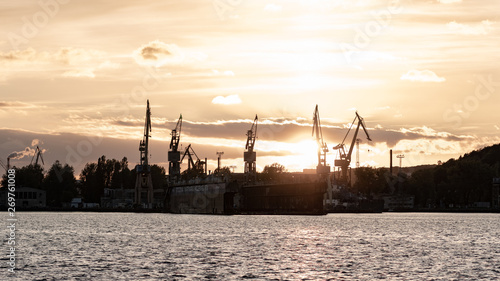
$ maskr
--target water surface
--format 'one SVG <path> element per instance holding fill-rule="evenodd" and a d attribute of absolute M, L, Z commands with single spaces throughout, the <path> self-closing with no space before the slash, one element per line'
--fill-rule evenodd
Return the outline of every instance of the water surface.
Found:
<path fill-rule="evenodd" d="M 24 213 L 18 212 L 18 259 L 16 275 L 7 275 L 6 260 L 2 259 L 2 276 L 7 276 L 13 280 L 251 280 L 434 280 L 497 280 L 500 276 L 500 214 L 404 213 L 363 214 L 330 214 L 326 216 L 226 216 L 114 213 Z M 3 245 L 7 247 L 5 238 Z"/>

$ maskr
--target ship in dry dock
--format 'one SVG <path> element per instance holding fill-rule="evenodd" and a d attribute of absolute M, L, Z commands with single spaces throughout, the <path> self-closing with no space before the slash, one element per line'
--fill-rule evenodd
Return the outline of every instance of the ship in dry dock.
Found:
<path fill-rule="evenodd" d="M 257 157 L 255 147 L 257 136 L 258 118 L 256 114 L 252 124 L 246 133 L 247 139 L 243 153 L 243 159 L 245 166 L 243 173 L 231 173 L 229 167 L 221 167 L 220 160 L 223 152 L 217 152 L 218 158 L 217 168 L 213 172 L 207 170 L 207 158 L 201 160 L 190 143 L 182 152 L 180 146 L 182 127 L 182 114 L 178 120 L 176 126 L 171 132 L 171 138 L 168 154 L 169 163 L 167 184 L 162 201 L 154 195 L 148 161 L 148 144 L 151 128 L 149 101 L 148 103 L 145 126 L 144 138 L 140 143 L 141 163 L 136 166 L 137 176 L 135 188 L 135 204 L 144 208 L 152 208 L 161 206 L 166 212 L 188 214 L 273 214 L 308 215 L 323 215 L 333 209 L 331 205 L 333 201 L 331 195 L 333 190 L 340 190 L 344 187 L 335 183 L 342 183 L 343 178 L 336 179 L 326 162 L 326 155 L 328 148 L 322 137 L 318 106 L 315 108 L 313 120 L 313 133 L 318 145 L 318 164 L 314 173 L 283 173 L 283 168 L 278 165 L 271 165 L 268 172 L 274 173 L 272 177 L 266 177 L 264 173 L 257 173 L 256 168 Z M 344 154 L 344 162 L 335 163 L 345 167 L 347 156 L 350 161 L 350 154 Z M 187 162 L 187 169 L 181 172 L 181 163 Z M 360 119 L 360 125 L 363 119 L 356 114 Z"/>

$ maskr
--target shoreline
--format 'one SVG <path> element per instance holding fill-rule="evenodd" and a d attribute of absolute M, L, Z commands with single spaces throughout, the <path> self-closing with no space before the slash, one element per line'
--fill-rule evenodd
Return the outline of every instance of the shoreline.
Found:
<path fill-rule="evenodd" d="M 299 212 L 295 213 L 259 212 L 246 212 L 231 214 L 223 214 L 226 215 L 291 215 L 320 215 L 349 213 L 356 214 L 373 213 L 371 214 L 382 213 L 500 213 L 500 209 L 481 209 L 413 209 L 385 210 L 381 212 L 366 211 L 360 210 L 344 210 L 330 211 L 322 213 L 303 213 Z M 65 208 L 47 207 L 45 208 L 17 208 L 15 212 L 85 212 L 108 213 L 114 212 L 119 213 L 157 213 L 182 214 L 169 212 L 162 209 L 150 209 L 118 208 L 114 209 L 110 208 Z M 7 213 L 7 208 L 1 208 L 0 210 Z M 211 214 L 207 213 L 206 215 L 221 215 L 219 214 Z"/>

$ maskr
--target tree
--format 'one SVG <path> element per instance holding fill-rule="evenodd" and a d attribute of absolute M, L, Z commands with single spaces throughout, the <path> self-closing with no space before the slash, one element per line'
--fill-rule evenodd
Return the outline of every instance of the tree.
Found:
<path fill-rule="evenodd" d="M 154 164 L 155 165 L 151 165 L 151 176 L 152 178 L 153 188 L 157 189 L 162 188 L 166 186 L 166 172 L 165 168 Z"/>
<path fill-rule="evenodd" d="M 41 188 L 43 177 L 44 179 L 44 169 L 39 164 L 33 165 L 35 164 L 31 164 L 20 168 L 12 167 L 15 169 L 16 181 L 16 187 L 23 187 Z M 7 187 L 7 174 L 4 174 L 2 178 L 2 186 L 3 188 Z"/>
<path fill-rule="evenodd" d="M 64 166 L 57 160 L 51 167 L 43 181 L 43 189 L 46 190 L 47 201 L 49 206 L 60 207 L 63 202 L 70 202 L 72 198 L 76 197 L 78 194 L 75 184 L 76 180 L 74 176 L 74 169 L 66 163 Z"/>
<path fill-rule="evenodd" d="M 449 184 L 453 187 L 454 193 L 453 199 L 454 203 L 466 206 L 476 201 L 490 201 L 491 195 L 491 180 L 494 176 L 494 171 L 491 167 L 477 159 L 463 159 L 462 161 L 458 161 L 447 170 L 448 174 Z"/>
<path fill-rule="evenodd" d="M 355 170 L 355 174 L 357 179 L 353 186 L 354 191 L 366 195 L 370 195 L 371 193 L 375 188 L 377 177 L 375 169 L 370 167 L 360 167 L 356 169 Z"/>
<path fill-rule="evenodd" d="M 435 173 L 436 169 L 431 168 L 427 169 L 424 169 L 413 172 L 409 180 L 409 193 L 415 196 L 415 205 L 418 206 L 425 207 L 429 204 L 436 204 L 437 195 L 435 181 L 434 183 Z"/>
<path fill-rule="evenodd" d="M 82 182 L 81 189 L 82 187 L 82 195 L 86 202 L 99 202 L 100 196 L 98 190 L 99 182 L 103 180 L 99 178 L 97 174 L 98 167 L 97 163 L 87 163 L 80 173 L 80 179 Z"/>
<path fill-rule="evenodd" d="M 286 173 L 286 167 L 278 163 L 273 163 L 273 164 L 265 166 L 261 174 L 261 176 L 263 180 L 276 181 L 280 180 L 284 173 Z"/>
<path fill-rule="evenodd" d="M 369 167 L 361 167 L 354 170 L 357 179 L 353 186 L 353 191 L 369 196 L 389 191 L 389 184 L 387 181 L 393 179 L 386 178 L 388 170 L 384 168 L 376 169 Z"/>
<path fill-rule="evenodd" d="M 231 175 L 232 173 L 230 167 L 226 166 L 224 166 L 220 168 L 216 168 L 214 171 L 214 174 L 218 176 L 222 176 Z"/>

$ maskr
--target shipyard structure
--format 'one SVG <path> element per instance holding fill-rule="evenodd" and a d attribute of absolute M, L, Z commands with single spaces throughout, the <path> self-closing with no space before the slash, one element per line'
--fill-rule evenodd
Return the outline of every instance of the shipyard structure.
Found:
<path fill-rule="evenodd" d="M 246 133 L 246 144 L 243 153 L 244 173 L 231 173 L 228 167 L 221 167 L 220 162 L 223 152 L 217 152 L 218 158 L 218 167 L 213 171 L 207 171 L 207 158 L 201 160 L 190 143 L 181 151 L 180 147 L 182 131 L 182 115 L 180 115 L 175 128 L 172 129 L 168 155 L 168 174 L 165 186 L 156 188 L 152 186 L 148 157 L 148 142 L 151 130 L 150 109 L 148 100 L 144 133 L 144 137 L 139 146 L 140 156 L 140 164 L 136 165 L 137 178 L 135 188 L 134 206 L 141 208 L 162 208 L 165 212 L 188 214 L 277 214 L 322 215 L 333 209 L 334 193 L 347 188 L 350 183 L 348 175 L 350 171 L 349 165 L 353 144 L 346 154 L 343 143 L 333 148 L 341 150 L 340 159 L 334 163 L 339 171 L 332 171 L 326 161 L 327 146 L 323 139 L 318 107 L 316 106 L 313 116 L 313 127 L 312 134 L 318 144 L 318 165 L 313 173 L 297 173 L 272 179 L 266 178 L 260 178 L 256 170 L 257 153 L 254 149 L 257 137 L 258 118 L 256 114 L 251 126 Z M 355 139 L 361 125 L 369 140 L 369 137 L 361 117 L 356 112 L 356 117 L 359 122 L 355 132 Z M 181 164 L 187 161 L 187 169 L 181 172 Z"/>

